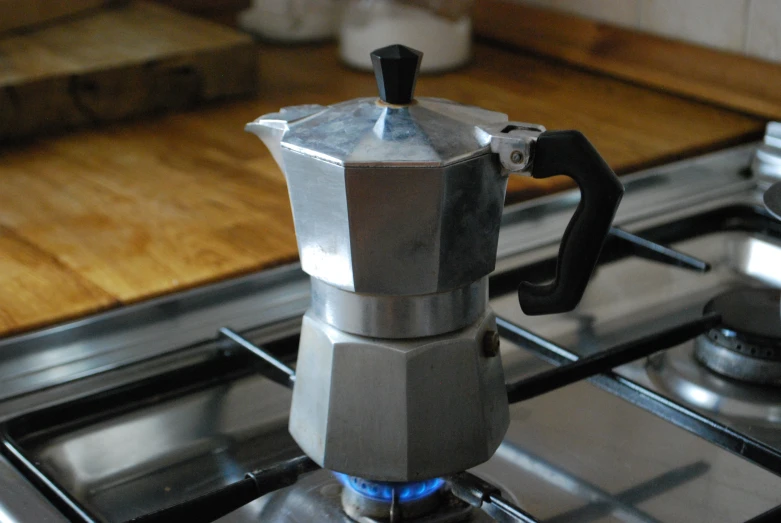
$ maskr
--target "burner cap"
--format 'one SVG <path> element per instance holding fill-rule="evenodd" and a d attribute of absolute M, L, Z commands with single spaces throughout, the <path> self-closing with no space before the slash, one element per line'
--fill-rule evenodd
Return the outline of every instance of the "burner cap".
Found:
<path fill-rule="evenodd" d="M 712 299 L 704 309 L 704 313 L 717 312 L 723 317 L 721 325 L 698 337 L 695 343 L 695 358 L 711 370 L 724 376 L 755 384 L 781 384 L 781 291 L 770 289 L 743 288 L 726 292 Z"/>
<path fill-rule="evenodd" d="M 781 356 L 781 310 L 780 305 L 781 291 L 773 289 L 751 288 L 744 288 L 725 292 L 711 300 L 705 307 L 705 313 L 716 312 L 722 315 L 722 324 L 718 329 L 723 336 L 764 348 L 761 354 L 751 354 L 756 357 L 767 357 L 768 351 Z"/>

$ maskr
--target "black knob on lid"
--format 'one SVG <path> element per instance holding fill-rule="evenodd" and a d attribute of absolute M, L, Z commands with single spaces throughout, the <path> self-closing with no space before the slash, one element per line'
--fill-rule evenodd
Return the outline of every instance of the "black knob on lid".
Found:
<path fill-rule="evenodd" d="M 423 53 L 405 46 L 396 44 L 375 50 L 371 53 L 371 57 L 381 100 L 385 102 L 400 105 L 412 102 L 418 72 Z"/>

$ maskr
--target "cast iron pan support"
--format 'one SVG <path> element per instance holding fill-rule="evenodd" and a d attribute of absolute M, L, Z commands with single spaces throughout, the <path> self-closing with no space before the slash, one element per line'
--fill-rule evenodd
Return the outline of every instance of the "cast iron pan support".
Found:
<path fill-rule="evenodd" d="M 688 320 L 659 332 L 625 343 L 596 354 L 507 385 L 508 401 L 512 403 L 526 400 L 610 370 L 615 367 L 681 343 L 710 329 L 720 322 L 720 316 L 714 313 L 692 320 Z M 170 521 L 186 521 L 190 523 L 208 523 L 233 511 L 267 493 L 294 484 L 299 476 L 320 468 L 310 459 L 304 455 L 249 474 L 242 480 L 212 492 L 153 513 L 133 519 L 129 523 L 162 523 Z M 469 474 L 457 474 L 447 479 L 457 496 L 475 506 L 490 505 L 494 511 L 503 513 L 506 521 L 526 523 L 536 521 L 533 517 L 502 498 L 498 490 Z M 292 387 L 294 382 L 287 370 L 280 372 L 279 368 L 290 369 L 270 354 L 240 335 L 228 329 L 221 329 L 220 334 L 232 342 L 273 364 L 271 373 L 285 378 L 287 385 Z"/>
<path fill-rule="evenodd" d="M 521 283 L 518 289 L 519 302 L 525 314 L 536 315 L 568 312 L 576 307 L 584 292 L 593 271 L 597 264 L 602 247 L 610 231 L 611 225 L 624 191 L 623 186 L 611 169 L 583 134 L 574 130 L 561 131 L 545 131 L 537 137 L 534 152 L 532 174 L 533 178 L 542 179 L 561 174 L 567 175 L 577 183 L 581 192 L 581 200 L 567 227 L 562 239 L 558 257 L 556 278 L 551 282 L 543 284 Z"/>

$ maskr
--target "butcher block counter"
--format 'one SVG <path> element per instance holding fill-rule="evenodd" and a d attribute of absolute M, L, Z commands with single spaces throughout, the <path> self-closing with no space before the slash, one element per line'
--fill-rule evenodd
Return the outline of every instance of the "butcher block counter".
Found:
<path fill-rule="evenodd" d="M 244 123 L 283 106 L 307 103 L 328 104 L 377 93 L 371 74 L 347 70 L 337 61 L 334 45 L 295 47 L 258 46 L 260 81 L 256 98 L 212 104 L 196 111 L 169 115 L 1 146 L 0 158 L 0 336 L 5 336 L 297 260 L 297 250 L 284 178 L 260 140 L 243 132 Z M 556 62 L 482 43 L 477 45 L 471 66 L 449 74 L 419 78 L 417 95 L 442 97 L 507 113 L 510 119 L 540 123 L 551 129 L 574 128 L 584 131 L 618 174 L 760 137 L 764 120 Z M 565 180 L 555 179 L 541 183 L 525 178 L 511 179 L 508 200 L 516 201 L 569 186 Z"/>

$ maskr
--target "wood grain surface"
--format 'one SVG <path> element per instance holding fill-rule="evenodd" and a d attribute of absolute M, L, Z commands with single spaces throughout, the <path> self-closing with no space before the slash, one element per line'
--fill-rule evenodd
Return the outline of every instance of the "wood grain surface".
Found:
<path fill-rule="evenodd" d="M 241 11 L 247 8 L 252 4 L 252 0 L 153 0 L 157 3 L 170 6 L 170 7 L 223 23 L 227 25 L 235 25 L 236 21 L 236 15 Z"/>
<path fill-rule="evenodd" d="M 511 44 L 519 48 L 549 56 L 583 67 L 670 92 L 771 119 L 781 119 L 781 64 L 708 48 L 658 36 L 622 28 L 568 14 L 504 0 L 476 0 L 474 15 L 474 31 L 481 36 Z"/>
<path fill-rule="evenodd" d="M 92 9 L 98 8 L 114 0 L 0 0 L 0 33 L 11 30 L 28 29 L 49 22 L 58 21 L 66 17 L 81 14 Z"/>
<path fill-rule="evenodd" d="M 260 140 L 242 131 L 244 123 L 282 106 L 306 103 L 328 104 L 376 93 L 373 75 L 342 68 L 332 46 L 291 48 L 259 47 L 260 86 L 257 98 L 212 105 L 197 111 L 107 127 L 0 149 L 0 332 L 6 334 L 59 321 L 99 309 L 136 301 L 296 260 L 297 252 L 284 179 Z M 577 128 L 585 133 L 619 173 L 758 136 L 763 126 L 760 120 L 530 57 L 478 44 L 471 66 L 453 73 L 419 78 L 417 95 L 443 97 L 508 113 L 511 119 L 541 123 L 550 129 Z M 560 178 L 539 183 L 525 177 L 511 180 L 511 199 L 525 198 L 566 186 Z"/>
<path fill-rule="evenodd" d="M 64 265 L 56 258 L 16 235 L 13 231 L 0 227 L 0 293 L 2 300 L 0 307 L 0 333 L 10 333 L 24 329 L 30 329 L 48 324 L 55 320 L 60 321 L 86 315 L 117 304 L 117 300 L 80 275 Z"/>
<path fill-rule="evenodd" d="M 133 1 L 98 10 L 37 29 L 0 38 L 0 140 L 63 130 L 89 124 L 109 122 L 146 114 L 193 107 L 204 101 L 252 93 L 257 85 L 256 53 L 251 38 L 232 29 L 158 5 L 140 1 Z"/>

